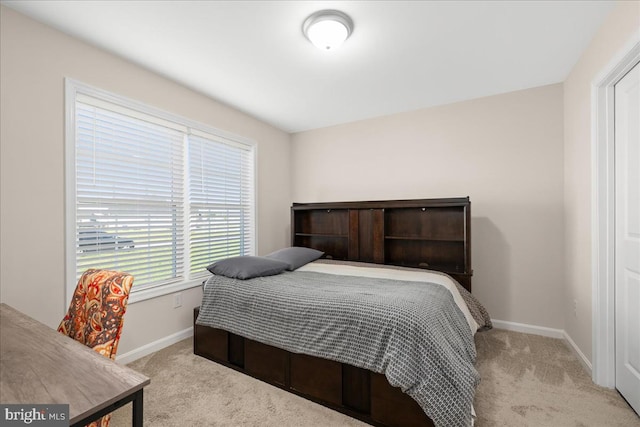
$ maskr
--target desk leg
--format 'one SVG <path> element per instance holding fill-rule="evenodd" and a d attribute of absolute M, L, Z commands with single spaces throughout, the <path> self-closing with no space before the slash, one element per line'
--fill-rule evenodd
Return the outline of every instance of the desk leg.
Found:
<path fill-rule="evenodd" d="M 143 427 L 143 389 L 141 389 L 135 393 L 132 403 L 133 403 L 132 414 L 132 427 Z"/>

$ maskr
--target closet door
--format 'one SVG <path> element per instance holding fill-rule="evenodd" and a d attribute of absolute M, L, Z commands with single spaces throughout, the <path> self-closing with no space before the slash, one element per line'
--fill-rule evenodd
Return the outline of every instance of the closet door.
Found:
<path fill-rule="evenodd" d="M 615 196 L 616 202 L 615 241 L 615 273 L 616 387 L 634 409 L 640 414 L 640 65 L 636 65 L 628 74 L 615 85 Z"/>

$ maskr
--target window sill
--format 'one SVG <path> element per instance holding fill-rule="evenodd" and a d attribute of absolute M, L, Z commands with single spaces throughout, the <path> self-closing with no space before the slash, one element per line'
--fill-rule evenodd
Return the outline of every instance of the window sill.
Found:
<path fill-rule="evenodd" d="M 141 291 L 132 291 L 129 297 L 128 304 L 133 304 L 137 303 L 162 296 L 171 294 L 200 286 L 201 286 L 206 277 L 202 277 L 187 282 L 183 282 L 166 285 L 152 287 L 140 290 Z"/>

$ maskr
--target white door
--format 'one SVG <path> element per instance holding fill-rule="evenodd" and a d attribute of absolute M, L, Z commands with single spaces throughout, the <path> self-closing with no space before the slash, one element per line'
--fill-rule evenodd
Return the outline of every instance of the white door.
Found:
<path fill-rule="evenodd" d="M 615 85 L 615 217 L 615 273 L 616 387 L 634 409 L 640 415 L 640 65 L 636 64 L 634 68 Z"/>

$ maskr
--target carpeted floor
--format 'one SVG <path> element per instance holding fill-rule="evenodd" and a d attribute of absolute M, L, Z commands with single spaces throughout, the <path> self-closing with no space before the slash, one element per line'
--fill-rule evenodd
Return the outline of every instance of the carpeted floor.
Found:
<path fill-rule="evenodd" d="M 483 379 L 477 390 L 474 404 L 477 414 L 476 427 L 510 426 L 587 427 L 619 426 L 623 427 L 640 426 L 640 419 L 616 391 L 595 386 L 576 358 L 561 340 L 501 330 L 492 330 L 475 335 L 478 354 L 477 366 Z M 188 339 L 134 362 L 130 366 L 151 378 L 151 385 L 145 388 L 144 405 L 145 425 L 153 427 L 176 426 L 367 426 L 363 423 L 192 354 L 192 341 Z M 130 427 L 131 404 L 113 413 L 112 427 Z"/>

